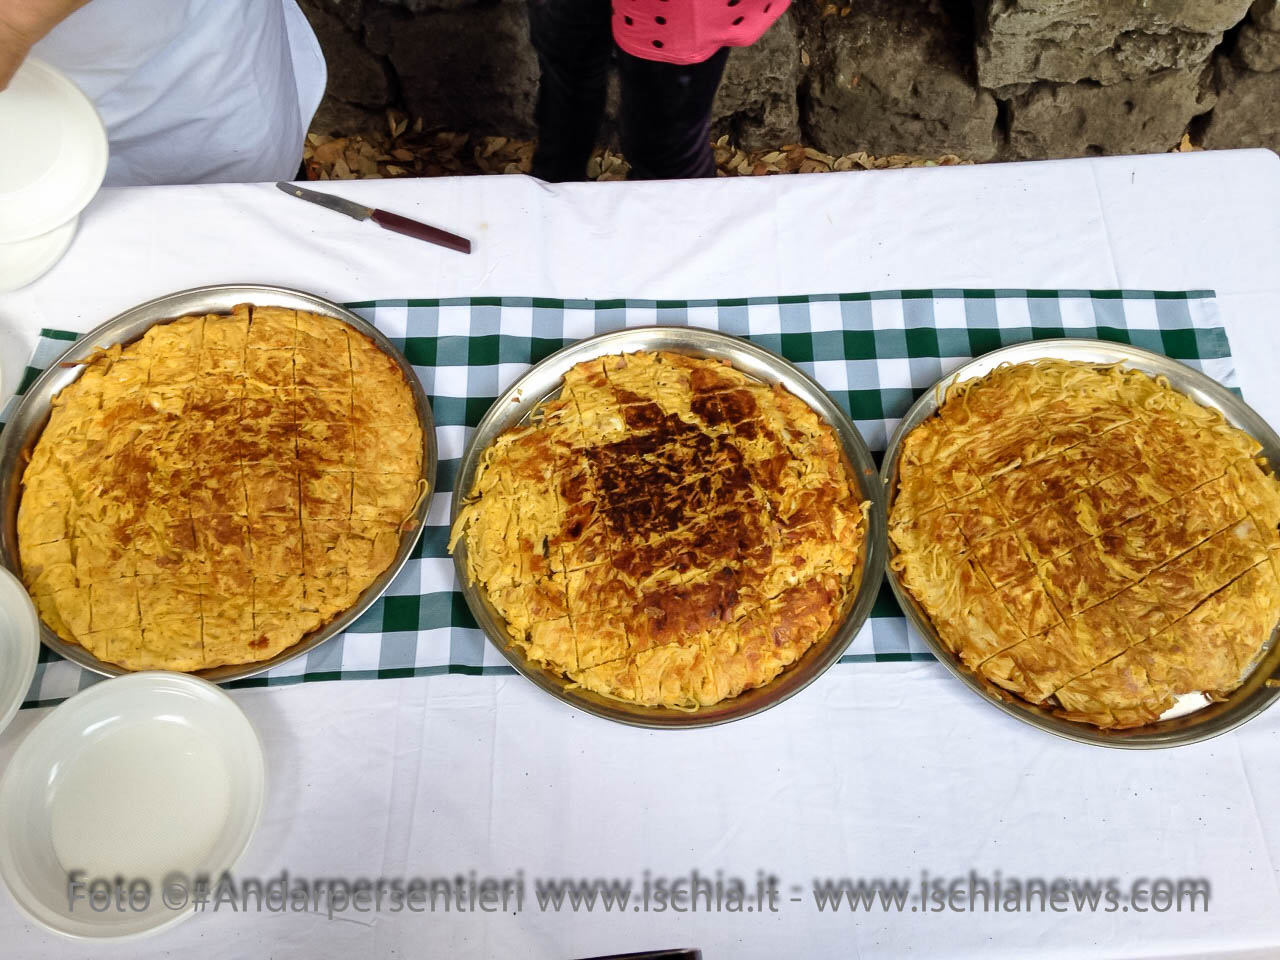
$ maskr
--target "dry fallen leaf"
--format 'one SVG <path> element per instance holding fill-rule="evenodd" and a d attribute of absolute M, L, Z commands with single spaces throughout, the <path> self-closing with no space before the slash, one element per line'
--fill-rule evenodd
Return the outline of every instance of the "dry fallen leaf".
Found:
<path fill-rule="evenodd" d="M 329 166 L 333 165 L 342 155 L 347 142 L 347 138 L 338 138 L 316 146 L 311 152 L 312 158 L 322 165 Z"/>
<path fill-rule="evenodd" d="M 393 138 L 400 136 L 406 128 L 408 123 L 408 117 L 396 110 L 388 108 L 386 112 L 388 127 L 390 134 Z"/>

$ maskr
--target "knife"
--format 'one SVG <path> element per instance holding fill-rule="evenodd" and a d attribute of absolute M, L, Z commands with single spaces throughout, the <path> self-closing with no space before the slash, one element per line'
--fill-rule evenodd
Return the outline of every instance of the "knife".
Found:
<path fill-rule="evenodd" d="M 466 254 L 471 252 L 470 240 L 435 227 L 380 209 L 367 207 L 339 197 L 306 189 L 286 182 L 276 182 L 276 186 L 285 193 L 308 201 L 358 220 L 370 219 L 385 229 L 448 248 Z"/>

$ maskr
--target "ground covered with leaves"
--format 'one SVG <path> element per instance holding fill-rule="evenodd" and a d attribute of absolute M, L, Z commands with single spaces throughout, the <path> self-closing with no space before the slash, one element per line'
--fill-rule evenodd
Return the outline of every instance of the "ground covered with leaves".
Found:
<path fill-rule="evenodd" d="M 360 131 L 344 136 L 310 133 L 304 148 L 305 171 L 309 180 L 338 180 L 407 177 L 525 173 L 531 171 L 534 141 L 450 132 L 424 132 L 422 119 L 411 122 L 408 117 L 391 109 L 385 129 Z M 730 145 L 726 136 L 713 143 L 719 176 L 755 176 L 776 174 L 962 165 L 973 162 L 951 154 L 932 158 L 902 155 L 876 157 L 862 151 L 837 157 L 801 144 L 786 144 L 773 149 L 747 152 Z M 587 175 L 590 180 L 624 180 L 630 168 L 622 154 L 600 147 L 588 162 Z M 1185 134 L 1173 151 L 1182 152 L 1198 149 Z"/>

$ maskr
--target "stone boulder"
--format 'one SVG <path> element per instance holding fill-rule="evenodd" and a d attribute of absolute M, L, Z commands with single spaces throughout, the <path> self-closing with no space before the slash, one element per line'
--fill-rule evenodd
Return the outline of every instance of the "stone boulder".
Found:
<path fill-rule="evenodd" d="M 1237 38 L 1235 56 L 1238 64 L 1245 69 L 1257 72 L 1270 72 L 1280 70 L 1280 0 L 1257 0 L 1251 9 L 1249 19 L 1241 28 Z"/>
<path fill-rule="evenodd" d="M 1280 0 L 1257 0 L 1251 9 L 1249 21 L 1240 28 L 1234 53 L 1218 55 L 1215 73 L 1217 103 L 1204 130 L 1204 145 L 1209 148 L 1267 147 L 1280 152 Z"/>
<path fill-rule="evenodd" d="M 925 0 L 865 0 L 841 10 L 823 0 L 800 0 L 791 8 L 797 11 L 801 48 L 809 62 L 801 82 L 801 124 L 808 143 L 836 156 L 860 150 L 879 155 L 902 153 L 932 156 L 951 153 L 979 161 L 995 156 L 996 101 L 990 92 L 978 88 L 971 71 L 969 25 L 936 2 Z"/>
<path fill-rule="evenodd" d="M 1280 70 L 1280 31 L 1263 30 L 1254 24 L 1250 23 L 1243 26 L 1237 38 L 1236 56 L 1245 69 L 1257 72 L 1269 72 Z"/>
<path fill-rule="evenodd" d="M 732 49 L 713 107 L 713 135 L 728 134 L 735 145 L 748 151 L 775 147 L 800 140 L 799 115 L 796 96 L 801 66 L 798 40 L 793 18 L 789 12 L 781 17 L 754 46 Z"/>
<path fill-rule="evenodd" d="M 366 6 L 371 0 L 299 0 L 299 4 L 310 20 L 314 11 L 320 10 L 337 17 L 348 29 L 359 32 Z"/>
<path fill-rule="evenodd" d="M 1105 86 L 1089 83 L 1036 85 L 1008 99 L 1008 150 L 1012 158 L 1052 158 L 1091 155 L 1165 152 L 1175 145 L 1193 118 L 1209 111 L 1216 100 L 1210 80 L 1211 67 L 1194 73 L 1169 69 L 1142 80 L 1128 80 Z"/>
<path fill-rule="evenodd" d="M 976 54 L 978 77 L 983 87 L 994 88 L 1041 81 L 1074 82 L 1086 80 L 1106 85 L 1142 77 L 1168 68 L 1198 71 L 1222 39 L 1223 32 L 1242 20 L 1252 0 L 1144 0 L 1140 3 L 1111 0 L 992 0 L 979 10 L 980 23 Z"/>
<path fill-rule="evenodd" d="M 344 136 L 374 130 L 383 130 L 387 127 L 385 111 L 376 111 L 349 104 L 330 96 L 325 96 L 319 105 L 309 128 L 310 132 L 335 136 Z"/>
<path fill-rule="evenodd" d="M 1218 100 L 1203 133 L 1203 145 L 1210 149 L 1246 147 L 1266 147 L 1280 152 L 1280 71 L 1258 72 L 1243 69 L 1232 57 L 1219 57 L 1215 73 Z"/>
<path fill-rule="evenodd" d="M 426 130 L 438 129 L 525 138 L 533 136 L 538 64 L 529 40 L 526 7 L 522 0 L 501 0 L 495 3 L 415 15 L 394 6 L 377 6 L 365 12 L 365 43 L 373 53 L 387 57 L 399 81 L 404 108 L 414 117 L 422 117 Z"/>
<path fill-rule="evenodd" d="M 345 104 L 368 108 L 382 108 L 391 102 L 391 83 L 380 59 L 372 54 L 361 42 L 358 33 L 350 29 L 335 10 L 337 6 L 332 0 L 302 0 L 301 5 L 323 49 L 327 66 L 328 80 L 325 96 Z"/>
<path fill-rule="evenodd" d="M 1261 29 L 1280 32 L 1280 0 L 1255 0 L 1250 10 L 1250 20 Z"/>
<path fill-rule="evenodd" d="M 427 13 L 447 9 L 457 9 L 474 5 L 484 0 L 376 0 L 381 4 L 401 8 L 413 14 Z M 362 0 L 328 0 L 328 2 L 353 2 L 358 3 Z"/>

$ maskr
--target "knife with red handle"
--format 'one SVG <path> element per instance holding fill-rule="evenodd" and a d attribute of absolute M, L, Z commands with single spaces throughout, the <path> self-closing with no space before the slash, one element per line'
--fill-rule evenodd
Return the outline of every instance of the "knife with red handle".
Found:
<path fill-rule="evenodd" d="M 284 192 L 359 220 L 371 220 L 385 229 L 466 254 L 471 253 L 471 244 L 468 239 L 449 232 L 388 211 L 363 206 L 339 197 L 314 191 L 284 182 L 277 182 L 276 186 Z"/>

